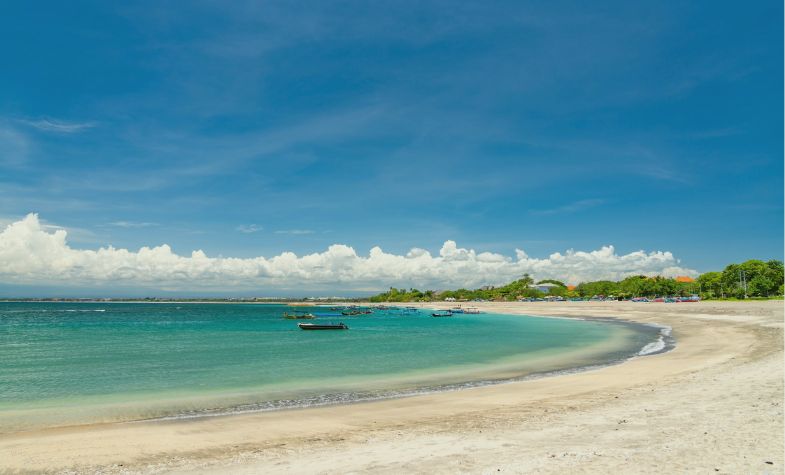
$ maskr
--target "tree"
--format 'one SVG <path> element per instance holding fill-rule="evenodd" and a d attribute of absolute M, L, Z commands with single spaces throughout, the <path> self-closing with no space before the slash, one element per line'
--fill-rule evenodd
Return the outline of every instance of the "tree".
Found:
<path fill-rule="evenodd" d="M 567 295 L 568 291 L 566 287 L 567 286 L 555 286 L 557 287 L 553 287 L 549 290 L 548 294 L 554 296 L 559 296 L 563 297 Z"/>
<path fill-rule="evenodd" d="M 785 283 L 785 275 L 783 262 L 778 260 L 769 260 L 766 264 L 767 268 L 766 273 L 767 278 L 772 281 L 773 285 L 769 290 L 770 294 L 777 295 L 783 295 L 783 283 Z"/>
<path fill-rule="evenodd" d="M 746 294 L 748 296 L 758 296 L 762 297 L 777 294 L 779 285 L 782 283 L 783 267 L 782 262 L 777 260 L 771 260 L 767 262 L 752 259 L 739 264 L 730 264 L 722 271 L 722 282 L 725 287 L 729 289 L 733 289 L 731 293 L 742 297 Z M 746 289 L 743 287 L 746 280 Z"/>
<path fill-rule="evenodd" d="M 583 297 L 591 297 L 597 295 L 618 295 L 619 285 L 617 282 L 607 281 L 596 281 L 594 282 L 587 282 L 579 284 L 576 288 L 576 292 Z"/>
<path fill-rule="evenodd" d="M 619 282 L 605 280 L 581 283 L 572 291 L 568 291 L 563 282 L 551 279 L 541 280 L 538 284 L 551 283 L 558 285 L 549 291 L 549 295 L 592 297 L 596 295 L 627 297 L 643 296 L 647 297 L 685 295 L 695 293 L 697 286 L 705 298 L 718 298 L 728 296 L 744 298 L 745 288 L 740 282 L 740 274 L 746 278 L 746 295 L 753 296 L 766 297 L 783 294 L 784 274 L 783 262 L 778 260 L 749 260 L 739 264 L 730 264 L 721 272 L 707 272 L 698 277 L 696 283 L 681 283 L 676 280 L 659 276 L 651 277 L 640 275 L 628 277 Z M 421 291 L 415 288 L 399 289 L 392 287 L 388 291 L 370 298 L 372 302 L 402 302 L 453 298 L 457 299 L 514 300 L 520 297 L 544 297 L 543 293 L 529 286 L 535 281 L 529 274 L 524 274 L 521 278 L 506 285 L 485 290 L 479 289 L 474 290 L 462 289 L 441 292 L 437 295 L 434 291 Z"/>
<path fill-rule="evenodd" d="M 766 274 L 755 276 L 748 284 L 748 294 L 754 296 L 767 297 L 771 295 L 776 291 L 778 283 L 769 278 Z"/>
<path fill-rule="evenodd" d="M 648 277 L 641 275 L 637 276 L 630 276 L 618 283 L 618 293 L 625 297 L 635 297 L 648 295 L 652 294 Z"/>
<path fill-rule="evenodd" d="M 723 281 L 723 274 L 720 272 L 707 272 L 697 277 L 697 282 L 702 293 L 708 297 L 713 298 L 717 298 L 722 297 Z"/>
<path fill-rule="evenodd" d="M 540 284 L 549 283 L 557 285 L 566 288 L 566 286 L 563 282 L 556 280 L 550 279 L 546 279 L 538 282 L 537 281 L 538 286 Z"/>

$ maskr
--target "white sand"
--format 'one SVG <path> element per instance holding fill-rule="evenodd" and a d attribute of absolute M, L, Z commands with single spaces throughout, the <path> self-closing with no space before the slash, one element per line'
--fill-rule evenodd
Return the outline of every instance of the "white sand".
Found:
<path fill-rule="evenodd" d="M 609 316 L 672 326 L 678 347 L 670 353 L 633 359 L 620 365 L 583 373 L 424 396 L 351 405 L 170 422 L 95 425 L 0 436 L 0 472 L 174 473 L 458 473 L 609 473 L 783 473 L 783 302 L 743 302 L 671 304 L 581 303 L 480 304 L 483 309 L 504 313 L 574 316 Z"/>

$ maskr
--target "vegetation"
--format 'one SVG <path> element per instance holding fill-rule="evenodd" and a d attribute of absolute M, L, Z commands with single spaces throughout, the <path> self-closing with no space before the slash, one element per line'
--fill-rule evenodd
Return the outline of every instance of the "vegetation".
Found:
<path fill-rule="evenodd" d="M 708 272 L 700 276 L 697 280 L 702 294 L 707 298 L 727 298 L 770 297 L 783 295 L 783 262 L 776 260 L 765 262 L 758 260 L 749 260 L 740 264 L 730 264 L 721 272 Z"/>
<path fill-rule="evenodd" d="M 422 292 L 416 289 L 398 289 L 392 288 L 387 292 L 369 298 L 370 302 L 398 302 L 444 300 L 452 298 L 458 300 L 472 300 L 476 299 L 491 300 L 514 300 L 520 297 L 541 297 L 542 293 L 529 287 L 534 280 L 526 273 L 522 278 L 505 286 L 471 290 L 463 289 L 439 292 L 430 291 Z"/>
<path fill-rule="evenodd" d="M 551 296 L 570 298 L 591 298 L 597 296 L 622 298 L 680 296 L 700 295 L 702 299 L 731 298 L 762 298 L 781 297 L 783 293 L 783 262 L 776 260 L 763 261 L 757 260 L 749 260 L 740 264 L 730 264 L 721 272 L 708 272 L 700 276 L 693 282 L 680 282 L 675 279 L 662 277 L 631 276 L 617 282 L 605 280 L 581 283 L 571 291 L 562 281 L 549 279 L 538 281 L 537 284 L 556 284 L 546 293 L 531 287 L 535 280 L 526 273 L 522 278 L 501 287 L 486 287 L 474 290 L 462 289 L 439 292 L 399 289 L 392 288 L 388 291 L 370 298 L 371 302 L 400 302 L 445 300 L 449 299 L 462 300 L 473 300 L 512 301 L 522 298 L 540 298 Z"/>
<path fill-rule="evenodd" d="M 435 300 L 435 295 L 434 291 L 430 291 L 422 292 L 416 289 L 398 289 L 391 287 L 389 291 L 369 298 L 369 302 L 404 302 L 427 301 Z"/>
<path fill-rule="evenodd" d="M 597 295 L 618 297 L 622 298 L 643 297 L 680 296 L 688 296 L 699 292 L 694 283 L 679 282 L 674 279 L 661 277 L 649 277 L 640 275 L 628 277 L 619 282 L 603 281 L 584 283 L 577 286 L 576 291 L 581 297 L 589 297 Z"/>

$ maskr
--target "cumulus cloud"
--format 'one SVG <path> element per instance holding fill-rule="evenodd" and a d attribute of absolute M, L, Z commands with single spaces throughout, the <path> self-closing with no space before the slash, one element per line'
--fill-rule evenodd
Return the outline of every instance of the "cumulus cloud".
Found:
<path fill-rule="evenodd" d="M 446 241 L 436 256 L 424 249 L 415 248 L 404 255 L 386 253 L 379 247 L 372 248 L 367 256 L 357 254 L 353 248 L 342 244 L 331 245 L 325 251 L 299 256 L 288 251 L 273 257 L 237 258 L 209 257 L 199 249 L 186 256 L 178 255 L 166 244 L 155 247 L 143 247 L 137 251 L 105 247 L 94 250 L 72 249 L 67 242 L 67 232 L 63 229 L 48 230 L 34 213 L 9 225 L 0 234 L 0 282 L 23 284 L 60 284 L 82 286 L 109 284 L 185 290 L 322 289 L 367 290 L 381 289 L 390 285 L 437 289 L 503 284 L 528 273 L 539 279 L 556 278 L 572 283 L 600 279 L 618 279 L 631 275 L 698 275 L 694 270 L 683 268 L 670 252 L 634 252 L 619 256 L 611 245 L 589 252 L 569 250 L 540 259 L 530 257 L 522 250 L 516 250 L 514 258 L 500 254 L 461 248 L 453 241 Z"/>

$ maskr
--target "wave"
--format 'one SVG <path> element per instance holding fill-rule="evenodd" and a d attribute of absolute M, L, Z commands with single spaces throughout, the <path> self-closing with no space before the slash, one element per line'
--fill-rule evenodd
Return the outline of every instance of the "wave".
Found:
<path fill-rule="evenodd" d="M 648 324 L 646 325 L 661 329 L 657 340 L 646 345 L 637 353 L 637 356 L 646 356 L 661 353 L 669 349 L 669 345 L 673 346 L 672 328 L 668 326 L 656 324 Z"/>
<path fill-rule="evenodd" d="M 0 311 L 0 315 L 21 314 L 51 313 L 74 313 L 97 312 L 106 312 L 106 309 L 16 309 L 12 310 L 4 309 Z"/>

